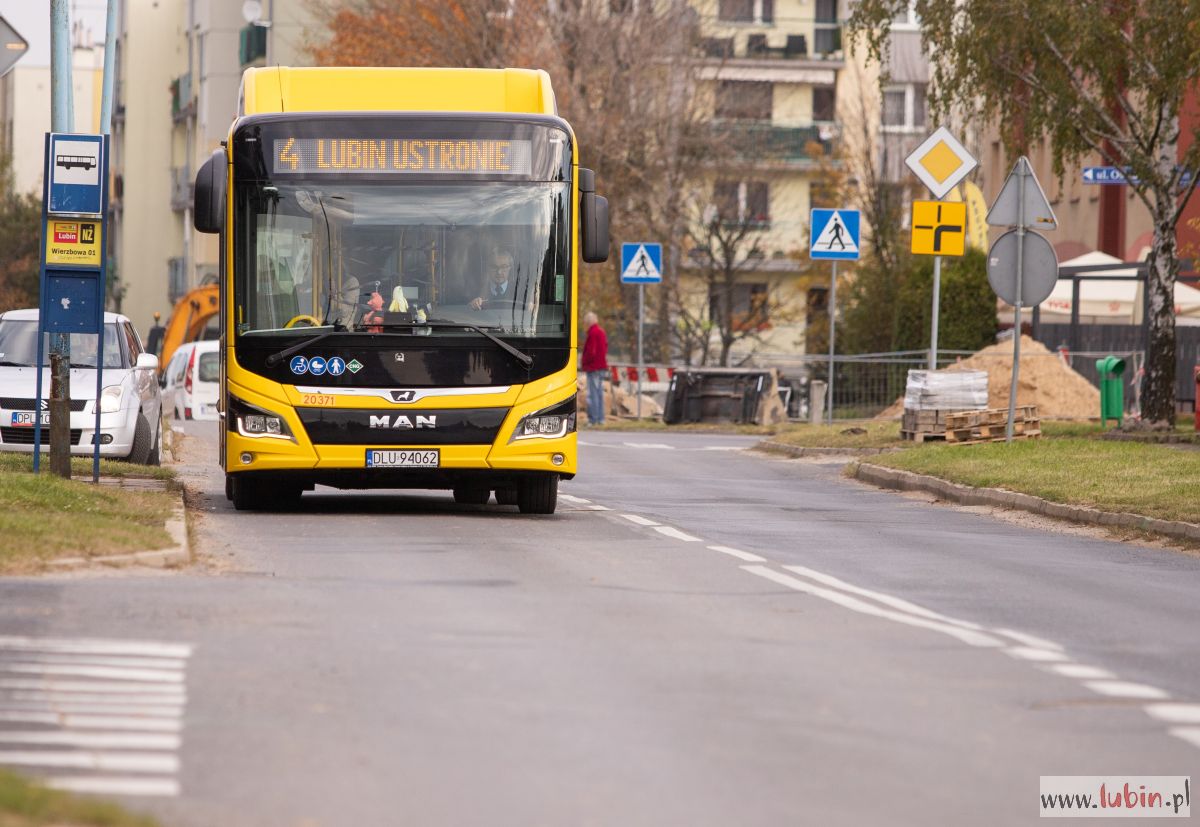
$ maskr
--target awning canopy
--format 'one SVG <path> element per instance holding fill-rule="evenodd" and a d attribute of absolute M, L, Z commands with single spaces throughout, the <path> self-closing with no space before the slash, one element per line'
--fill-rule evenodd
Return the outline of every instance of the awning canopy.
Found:
<path fill-rule="evenodd" d="M 1136 280 L 1092 280 L 1081 277 L 1079 291 L 1079 316 L 1081 323 L 1098 324 L 1141 324 L 1143 309 L 1143 284 Z M 1072 282 L 1070 278 L 1060 278 L 1051 294 L 1040 306 L 1040 321 L 1048 323 L 1070 323 L 1072 309 Z M 1175 287 L 1175 309 L 1178 322 L 1182 324 L 1200 324 L 1200 290 L 1178 282 Z M 1060 263 L 1060 267 L 1106 266 L 1121 263 L 1120 259 L 1101 252 L 1091 252 Z M 1126 269 L 1098 270 L 1095 275 L 1136 277 L 1137 270 L 1131 267 Z M 1084 271 L 1079 274 L 1085 277 L 1088 272 Z"/>

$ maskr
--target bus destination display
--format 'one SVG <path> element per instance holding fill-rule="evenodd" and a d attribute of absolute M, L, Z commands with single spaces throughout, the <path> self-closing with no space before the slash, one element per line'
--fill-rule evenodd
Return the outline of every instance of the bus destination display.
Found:
<path fill-rule="evenodd" d="M 529 175 L 531 171 L 531 142 L 526 140 L 460 139 L 366 139 L 327 138 L 283 138 L 274 140 L 274 174 L 350 174 L 359 173 L 503 175 Z"/>

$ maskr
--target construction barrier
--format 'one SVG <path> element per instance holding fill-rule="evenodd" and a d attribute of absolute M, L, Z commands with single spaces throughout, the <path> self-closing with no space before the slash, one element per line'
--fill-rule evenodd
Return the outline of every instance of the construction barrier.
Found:
<path fill-rule="evenodd" d="M 643 393 L 650 393 L 664 391 L 668 389 L 670 381 L 676 369 L 672 366 L 658 365 L 642 365 L 640 372 L 642 382 L 641 387 Z M 613 384 L 620 386 L 630 393 L 636 392 L 639 378 L 639 369 L 637 365 L 621 364 L 610 364 L 609 368 Z"/>

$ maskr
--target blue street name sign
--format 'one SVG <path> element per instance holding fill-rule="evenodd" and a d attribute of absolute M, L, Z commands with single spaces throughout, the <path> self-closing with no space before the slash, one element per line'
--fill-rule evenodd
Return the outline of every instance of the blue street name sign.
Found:
<path fill-rule="evenodd" d="M 860 214 L 858 210 L 848 209 L 812 209 L 810 221 L 810 257 L 815 260 L 857 260 L 860 256 Z"/>
<path fill-rule="evenodd" d="M 51 215 L 87 215 L 99 217 L 103 214 L 103 136 L 83 134 L 51 134 L 47 162 L 46 180 L 49 184 L 46 212 Z"/>
<path fill-rule="evenodd" d="M 662 282 L 662 247 L 661 243 L 636 242 L 622 244 L 621 273 L 621 282 L 629 284 L 654 284 Z"/>

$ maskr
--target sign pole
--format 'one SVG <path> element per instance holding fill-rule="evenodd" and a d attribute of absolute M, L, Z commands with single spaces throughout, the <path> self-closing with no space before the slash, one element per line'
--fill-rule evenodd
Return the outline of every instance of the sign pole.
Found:
<path fill-rule="evenodd" d="M 1016 291 L 1014 307 L 1014 339 L 1013 362 L 1008 414 L 1006 429 L 1006 443 L 1011 443 L 1013 438 L 1016 402 L 1018 389 L 1021 329 L 1021 317 L 1023 293 L 1023 272 L 1024 244 L 1026 231 L 1025 198 L 1026 178 L 1024 166 L 1018 164 L 1018 215 L 1016 269 Z"/>
<path fill-rule="evenodd" d="M 644 308 L 644 284 L 638 283 L 638 320 L 637 369 L 636 400 L 635 407 L 637 419 L 641 420 L 641 383 L 643 356 L 643 330 Z"/>
<path fill-rule="evenodd" d="M 928 370 L 937 371 L 938 345 L 938 330 L 940 303 L 941 255 L 935 255 L 934 260 L 932 295 L 932 305 L 931 334 Z"/>
<path fill-rule="evenodd" d="M 71 475 L 70 428 L 70 334 L 58 332 L 52 336 L 50 356 L 51 382 L 49 406 L 50 420 L 50 473 L 69 479 Z M 52 94 L 52 133 L 74 132 L 72 103 L 71 62 L 72 58 L 67 0 L 51 0 Z M 39 336 L 46 328 L 47 320 L 43 315 L 39 320 Z"/>
<path fill-rule="evenodd" d="M 96 306 L 96 328 L 97 332 L 96 361 L 96 391 L 94 407 L 95 414 L 93 438 L 93 467 L 92 482 L 98 485 L 100 472 L 101 402 L 103 382 L 105 331 L 104 319 L 106 294 L 108 222 L 107 218 L 108 196 L 107 186 L 109 166 L 109 138 L 106 133 L 102 139 L 102 169 L 101 180 L 104 184 L 104 196 L 102 201 L 103 215 L 98 224 L 101 231 L 100 260 L 98 295 Z M 112 12 L 113 0 L 110 0 L 110 16 Z M 156 422 L 151 438 L 158 426 Z"/>
<path fill-rule="evenodd" d="M 831 287 L 828 305 L 829 311 L 829 362 L 827 392 L 828 396 L 828 423 L 833 424 L 834 401 L 835 351 L 836 299 L 837 269 L 837 260 L 832 260 L 831 265 Z"/>

